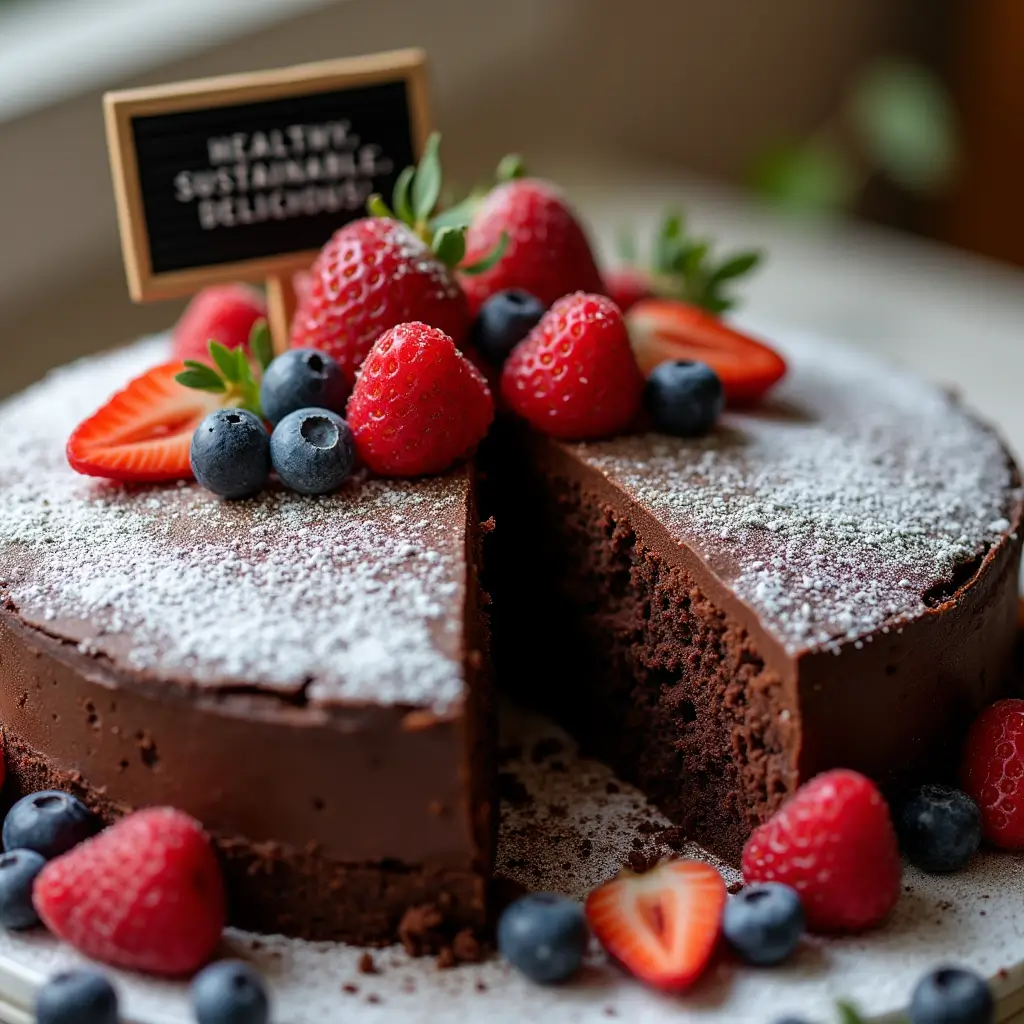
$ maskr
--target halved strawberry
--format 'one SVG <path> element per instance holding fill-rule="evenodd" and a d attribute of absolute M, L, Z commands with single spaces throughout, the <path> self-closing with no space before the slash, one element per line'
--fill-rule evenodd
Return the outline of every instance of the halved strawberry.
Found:
<path fill-rule="evenodd" d="M 727 897 L 725 884 L 720 874 L 712 866 L 696 861 L 677 860 L 663 863 L 647 873 L 639 875 L 626 871 L 591 893 L 586 902 L 586 914 L 592 930 L 609 955 L 642 981 L 664 991 L 679 991 L 692 985 L 703 973 L 715 949 L 720 932 L 722 915 Z"/>
<path fill-rule="evenodd" d="M 71 467 L 82 474 L 126 481 L 165 481 L 192 478 L 189 451 L 194 430 L 204 417 L 223 403 L 216 394 L 190 389 L 177 382 L 174 377 L 186 369 L 183 363 L 172 362 L 156 366 L 132 381 L 94 414 L 80 424 L 68 440 L 66 454 Z"/>
<path fill-rule="evenodd" d="M 631 342 L 641 369 L 646 376 L 655 366 L 670 360 L 693 360 L 702 362 L 714 369 L 722 381 L 728 404 L 748 405 L 756 401 L 786 374 L 786 364 L 781 356 L 765 344 L 733 328 L 716 316 L 697 307 L 674 300 L 645 299 L 633 306 L 626 316 Z"/>

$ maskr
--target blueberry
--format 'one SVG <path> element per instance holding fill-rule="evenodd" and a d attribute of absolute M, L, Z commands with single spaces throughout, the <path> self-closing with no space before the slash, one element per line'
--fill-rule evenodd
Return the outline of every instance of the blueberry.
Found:
<path fill-rule="evenodd" d="M 46 859 L 36 851 L 27 849 L 14 849 L 0 855 L 0 926 L 12 930 L 29 929 L 40 922 L 32 901 L 32 889 L 35 878 L 46 864 Z"/>
<path fill-rule="evenodd" d="M 804 914 L 799 895 L 792 887 L 779 883 L 767 883 L 748 887 L 729 900 L 725 908 L 722 925 L 725 938 L 742 960 L 755 965 L 774 965 L 782 962 L 794 952 L 803 934 L 805 925 Z"/>
<path fill-rule="evenodd" d="M 275 427 L 270 442 L 270 451 L 273 467 L 284 485 L 303 494 L 325 494 L 338 488 L 353 471 L 355 460 L 354 440 L 348 424 L 336 413 L 323 409 L 309 408 L 290 413 Z"/>
<path fill-rule="evenodd" d="M 269 1001 L 262 979 L 252 967 L 240 961 L 221 961 L 210 965 L 198 974 L 191 984 L 191 998 L 198 1024 L 265 1024 L 269 1019 Z"/>
<path fill-rule="evenodd" d="M 77 969 L 55 975 L 38 989 L 35 999 L 36 1024 L 118 1024 L 118 1002 L 115 990 L 105 976 L 97 971 L 86 969 Z"/>
<path fill-rule="evenodd" d="M 588 931 L 583 909 L 577 902 L 552 893 L 533 893 L 520 898 L 508 906 L 499 920 L 497 931 L 498 948 L 503 957 L 532 981 L 541 984 L 559 983 L 571 977 L 579 968 L 586 948 Z"/>
<path fill-rule="evenodd" d="M 8 851 L 26 849 L 35 851 L 48 860 L 64 853 L 91 836 L 98 830 L 99 823 L 93 814 L 75 797 L 62 791 L 47 790 L 24 796 L 12 806 L 3 824 L 2 835 L 4 849 Z"/>
<path fill-rule="evenodd" d="M 253 496 L 265 486 L 270 473 L 269 438 L 262 421 L 250 411 L 238 408 L 219 409 L 208 415 L 196 429 L 191 443 L 190 458 L 191 466 L 196 479 L 201 485 L 215 494 L 228 499 L 239 499 Z"/>
<path fill-rule="evenodd" d="M 470 331 L 470 342 L 489 363 L 500 366 L 515 347 L 539 321 L 546 311 L 546 307 L 530 293 L 518 288 L 494 293 L 482 305 Z"/>
<path fill-rule="evenodd" d="M 313 349 L 290 349 L 273 360 L 263 375 L 260 397 L 263 413 L 272 424 L 276 424 L 288 414 L 297 410 L 311 407 L 328 409 L 343 414 L 349 390 L 346 379 L 334 359 Z"/>
<path fill-rule="evenodd" d="M 644 404 L 659 431 L 666 434 L 683 437 L 695 437 L 708 433 L 724 408 L 724 391 L 719 377 L 709 366 L 698 362 L 678 360 L 660 364 L 650 374 L 645 385 Z"/>
<path fill-rule="evenodd" d="M 926 872 L 948 872 L 955 871 L 965 866 L 977 851 L 981 840 L 981 816 L 978 806 L 967 794 L 953 787 L 943 785 L 927 784 L 914 791 L 903 807 L 899 820 L 900 839 L 904 852 L 914 865 Z"/>
<path fill-rule="evenodd" d="M 985 980 L 972 971 L 953 967 L 943 967 L 925 976 L 918 984 L 913 993 L 908 1014 L 911 1024 L 991 1024 L 995 1018 L 995 1009 L 992 995 Z"/>

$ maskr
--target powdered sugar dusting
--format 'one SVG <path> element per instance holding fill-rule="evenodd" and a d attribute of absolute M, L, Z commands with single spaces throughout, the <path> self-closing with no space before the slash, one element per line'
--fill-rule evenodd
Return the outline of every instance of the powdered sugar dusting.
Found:
<path fill-rule="evenodd" d="M 922 613 L 927 591 L 949 580 L 957 568 L 1003 540 L 1018 522 L 1021 493 L 1000 440 L 961 410 L 954 400 L 923 382 L 862 355 L 818 342 L 794 339 L 784 349 L 790 360 L 790 375 L 765 408 L 757 412 L 726 414 L 717 432 L 696 442 L 651 435 L 575 446 L 584 459 L 655 512 L 675 539 L 692 547 L 759 617 L 789 651 L 864 641 L 874 631 Z"/>
<path fill-rule="evenodd" d="M 316 499 L 276 490 L 247 502 L 225 503 L 195 485 L 125 488 L 81 477 L 67 467 L 62 449 L 72 428 L 117 388 L 164 356 L 167 341 L 156 338 L 116 353 L 66 367 L 0 408 L 0 593 L 29 621 L 91 655 L 105 655 L 126 666 L 192 685 L 256 686 L 316 702 L 372 700 L 445 710 L 463 693 L 461 611 L 465 597 L 465 519 L 469 482 L 464 473 L 414 483 L 355 478 L 337 495 Z"/>

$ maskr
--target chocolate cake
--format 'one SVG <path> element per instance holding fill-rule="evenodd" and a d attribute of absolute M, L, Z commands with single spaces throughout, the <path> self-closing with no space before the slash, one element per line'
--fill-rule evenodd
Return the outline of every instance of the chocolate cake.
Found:
<path fill-rule="evenodd" d="M 200 818 L 223 853 L 235 925 L 302 936 L 377 943 L 403 934 L 414 947 L 417 920 L 447 933 L 483 923 L 494 826 L 492 706 L 479 576 L 481 534 L 472 467 L 410 483 L 357 476 L 329 499 L 276 491 L 246 502 L 223 502 L 192 484 L 124 487 L 76 476 L 66 465 L 63 446 L 73 426 L 128 379 L 165 356 L 165 338 L 67 367 L 0 408 L 0 702 L 12 796 L 52 785 L 73 790 L 107 818 L 146 804 L 171 804 Z M 713 435 L 693 442 L 646 434 L 584 444 L 561 443 L 506 426 L 485 455 L 498 540 L 488 569 L 499 630 L 498 663 L 508 687 L 553 709 L 585 743 L 643 789 L 692 839 L 735 859 L 748 832 L 808 776 L 836 763 L 862 769 L 887 784 L 942 772 L 970 714 L 1000 691 L 1014 640 L 1022 496 L 1017 472 L 999 440 L 944 394 L 862 357 L 804 344 L 790 349 L 791 378 L 757 411 L 727 414 Z"/>
<path fill-rule="evenodd" d="M 651 434 L 569 445 L 506 426 L 491 452 L 498 549 L 492 572 L 497 661 L 507 685 L 552 711 L 596 754 L 637 785 L 691 837 L 735 862 L 752 827 L 767 818 L 800 783 L 829 766 L 858 768 L 890 787 L 913 778 L 941 778 L 949 773 L 961 735 L 978 710 L 996 697 L 1005 683 L 1016 631 L 1022 493 L 1017 469 L 999 439 L 946 395 L 902 372 L 839 348 L 808 341 L 787 346 L 791 375 L 761 408 L 727 415 L 709 438 L 684 440 Z"/>
<path fill-rule="evenodd" d="M 167 803 L 197 816 L 216 838 L 224 860 L 233 924 L 264 931 L 366 942 L 390 941 L 410 907 L 435 906 L 448 929 L 481 924 L 493 843 L 491 701 L 477 579 L 480 533 L 470 468 L 413 483 L 356 478 L 334 497 L 308 498 L 280 491 L 240 503 L 225 503 L 193 484 L 126 488 L 75 475 L 62 450 L 72 427 L 130 378 L 167 356 L 165 338 L 65 368 L 2 407 L 0 420 L 0 710 L 9 774 L 7 796 L 54 786 L 74 791 L 107 818 L 140 806 Z"/>

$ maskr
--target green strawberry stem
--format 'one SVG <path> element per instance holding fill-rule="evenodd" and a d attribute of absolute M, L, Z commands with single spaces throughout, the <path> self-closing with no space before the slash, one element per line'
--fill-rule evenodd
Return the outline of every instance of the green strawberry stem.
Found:
<path fill-rule="evenodd" d="M 740 278 L 747 276 L 763 262 L 763 251 L 751 249 L 737 251 L 718 259 L 714 256 L 711 240 L 687 234 L 682 211 L 670 211 L 666 215 L 654 240 L 649 270 L 653 289 L 657 294 L 699 306 L 715 314 L 721 314 L 734 307 L 737 301 L 730 291 Z M 622 232 L 617 245 L 623 264 L 636 265 L 636 242 L 629 232 Z"/>
<path fill-rule="evenodd" d="M 177 382 L 188 388 L 223 395 L 223 406 L 244 408 L 263 418 L 260 397 L 260 377 L 274 357 L 266 320 L 261 318 L 254 324 L 250 333 L 249 348 L 257 363 L 258 371 L 254 372 L 253 366 L 244 348 L 229 349 L 218 341 L 211 339 L 208 344 L 210 363 L 193 360 L 184 360 L 185 369 L 174 377 Z"/>
<path fill-rule="evenodd" d="M 399 175 L 394 188 L 390 208 L 381 195 L 375 193 L 368 198 L 367 209 L 371 216 L 397 220 L 409 226 L 448 267 L 470 275 L 482 273 L 500 260 L 509 240 L 503 235 L 497 246 L 483 258 L 468 265 L 462 264 L 466 252 L 465 233 L 481 198 L 480 194 L 474 194 L 442 213 L 434 214 L 442 192 L 442 172 L 439 151 L 441 135 L 435 131 L 428 139 L 419 163 L 414 167 L 406 167 Z M 522 175 L 522 162 L 515 156 L 504 172 L 510 177 Z"/>

